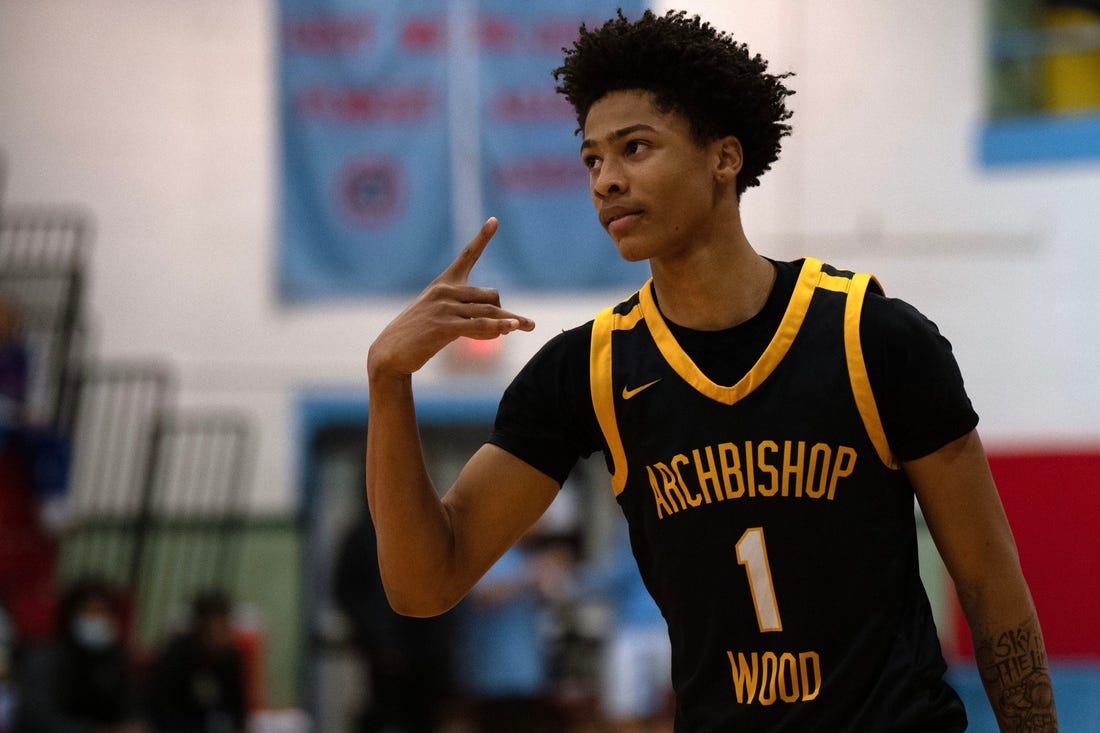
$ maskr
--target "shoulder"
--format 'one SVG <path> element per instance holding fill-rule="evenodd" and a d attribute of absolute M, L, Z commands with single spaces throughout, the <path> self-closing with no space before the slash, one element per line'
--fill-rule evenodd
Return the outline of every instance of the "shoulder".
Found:
<path fill-rule="evenodd" d="M 562 331 L 547 341 L 526 364 L 516 377 L 513 386 L 520 386 L 527 382 L 559 382 L 563 379 L 568 379 L 571 383 L 581 377 L 587 379 L 588 356 L 594 322 L 590 321 L 582 325 Z"/>
<path fill-rule="evenodd" d="M 547 341 L 526 364 L 515 377 L 507 391 L 515 395 L 529 394 L 533 391 L 545 395 L 557 395 L 556 399 L 585 387 L 588 381 L 589 353 L 593 322 L 589 321 L 582 325 L 562 331 Z"/>
<path fill-rule="evenodd" d="M 869 292 L 864 302 L 860 320 L 861 347 L 872 389 L 881 414 L 884 428 L 894 454 L 901 460 L 912 460 L 926 455 L 973 429 L 979 419 L 966 392 L 965 384 L 950 343 L 934 322 L 907 301 Z"/>
<path fill-rule="evenodd" d="M 591 320 L 583 324 L 560 332 L 547 341 L 540 349 L 536 357 L 551 358 L 564 355 L 569 356 L 574 356 L 579 352 L 588 350 L 590 343 L 594 320 Z"/>
<path fill-rule="evenodd" d="M 176 661 L 188 657 L 196 647 L 197 642 L 188 634 L 184 632 L 176 632 L 171 635 L 162 648 L 158 656 L 162 664 L 169 661 Z"/>
<path fill-rule="evenodd" d="M 870 345 L 890 349 L 908 349 L 931 346 L 950 349 L 950 345 L 940 332 L 936 324 L 915 307 L 902 299 L 889 297 L 868 289 L 860 317 L 860 336 L 865 348 Z"/>
<path fill-rule="evenodd" d="M 590 322 L 555 335 L 523 367 L 506 389 L 499 404 L 490 441 L 556 480 L 563 483 L 580 455 L 587 455 L 599 447 L 589 381 L 589 354 L 592 326 Z"/>

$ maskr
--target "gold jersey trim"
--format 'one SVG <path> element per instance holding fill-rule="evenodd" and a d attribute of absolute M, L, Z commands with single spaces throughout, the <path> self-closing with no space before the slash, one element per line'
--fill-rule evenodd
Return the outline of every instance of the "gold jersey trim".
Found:
<path fill-rule="evenodd" d="M 858 410 L 868 434 L 879 458 L 886 467 L 897 470 L 899 465 L 889 446 L 871 387 L 863 355 L 860 336 L 860 318 L 867 289 L 873 278 L 865 273 L 853 275 L 845 306 L 844 329 L 845 349 L 849 375 Z"/>
<path fill-rule="evenodd" d="M 617 497 L 625 488 L 627 476 L 627 460 L 618 427 L 615 410 L 613 380 L 611 371 L 612 359 L 612 332 L 616 330 L 629 330 L 642 321 L 642 310 L 636 306 L 625 315 L 617 314 L 613 306 L 603 309 L 594 319 L 590 356 L 590 382 L 593 404 L 598 422 L 608 445 L 613 467 L 611 480 L 614 493 Z"/>
<path fill-rule="evenodd" d="M 802 325 L 815 290 L 819 288 L 846 294 L 844 325 L 845 352 L 849 375 L 859 414 L 880 460 L 892 470 L 899 467 L 889 447 L 870 385 L 859 336 L 860 314 L 868 285 L 874 280 L 869 274 L 857 274 L 851 277 L 832 275 L 822 271 L 822 261 L 806 257 L 786 311 L 775 334 L 761 356 L 745 376 L 732 386 L 719 385 L 708 379 L 678 344 L 656 306 L 652 293 L 652 279 L 648 280 L 638 293 L 638 301 L 626 314 L 616 313 L 616 306 L 605 308 L 594 319 L 590 356 L 590 385 L 595 413 L 609 449 L 612 465 L 612 487 L 616 497 L 625 489 L 628 470 L 626 456 L 617 422 L 612 372 L 612 333 L 618 330 L 630 330 L 644 321 L 664 359 L 677 374 L 701 394 L 726 405 L 731 405 L 749 394 L 766 380 L 787 353 Z"/>
<path fill-rule="evenodd" d="M 640 304 L 647 325 L 663 357 L 678 375 L 700 393 L 720 403 L 731 405 L 745 397 L 766 380 L 786 354 L 798 333 L 806 314 L 815 289 L 822 277 L 833 277 L 822 274 L 822 261 L 806 258 L 787 308 L 776 332 L 761 356 L 745 376 L 732 386 L 722 386 L 709 379 L 680 347 L 661 315 L 652 295 L 650 279 L 640 291 Z"/>

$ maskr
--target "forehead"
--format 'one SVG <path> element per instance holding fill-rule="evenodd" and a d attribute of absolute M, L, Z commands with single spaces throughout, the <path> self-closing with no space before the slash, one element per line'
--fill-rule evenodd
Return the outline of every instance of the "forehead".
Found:
<path fill-rule="evenodd" d="M 633 127 L 644 125 L 660 132 L 677 133 L 687 133 L 689 126 L 686 119 L 674 112 L 664 113 L 657 108 L 654 93 L 643 90 L 616 90 L 603 96 L 592 105 L 585 119 L 583 130 L 584 143 L 582 147 L 613 139 L 618 132 Z"/>

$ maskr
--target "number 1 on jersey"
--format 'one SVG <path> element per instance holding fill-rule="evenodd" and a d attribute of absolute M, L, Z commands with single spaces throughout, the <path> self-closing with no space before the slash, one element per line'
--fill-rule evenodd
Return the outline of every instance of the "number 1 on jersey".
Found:
<path fill-rule="evenodd" d="M 745 566 L 759 626 L 761 632 L 781 631 L 782 627 L 763 535 L 763 528 L 755 527 L 746 530 L 736 544 L 737 557 L 739 564 Z"/>

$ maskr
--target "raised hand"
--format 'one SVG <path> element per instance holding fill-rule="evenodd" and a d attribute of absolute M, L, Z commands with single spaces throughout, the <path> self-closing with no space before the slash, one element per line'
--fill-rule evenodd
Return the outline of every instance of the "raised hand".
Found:
<path fill-rule="evenodd" d="M 425 288 L 415 300 L 384 328 L 371 346 L 368 358 L 368 369 L 373 377 L 384 374 L 407 375 L 418 370 L 449 343 L 458 338 L 492 339 L 518 330 L 531 331 L 535 326 L 534 321 L 501 308 L 499 294 L 496 289 L 470 286 L 467 282 L 471 271 L 498 228 L 497 218 L 489 218 L 478 233 L 443 272 Z"/>

